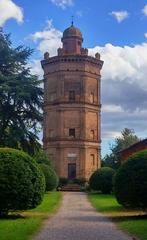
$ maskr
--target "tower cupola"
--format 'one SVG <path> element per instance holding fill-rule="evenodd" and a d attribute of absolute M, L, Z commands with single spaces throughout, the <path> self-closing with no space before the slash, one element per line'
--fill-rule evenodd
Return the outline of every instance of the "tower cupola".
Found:
<path fill-rule="evenodd" d="M 69 28 L 65 29 L 64 33 L 63 31 L 63 36 L 61 40 L 62 40 L 63 46 L 63 53 L 66 55 L 77 55 L 81 54 L 82 45 L 83 39 L 81 31 L 77 28 L 73 26 L 73 23 Z"/>

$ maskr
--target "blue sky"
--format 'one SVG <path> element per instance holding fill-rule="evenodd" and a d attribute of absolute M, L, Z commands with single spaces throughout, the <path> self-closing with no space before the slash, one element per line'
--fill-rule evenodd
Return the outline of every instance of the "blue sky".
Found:
<path fill-rule="evenodd" d="M 128 45 L 136 43 L 144 42 L 144 34 L 147 30 L 146 28 L 147 18 L 142 14 L 142 10 L 147 3 L 147 1 L 143 0 L 103 0 L 101 3 L 97 0 L 88 1 L 90 0 L 73 0 L 73 5 L 67 5 L 65 9 L 53 4 L 51 0 L 37 0 L 39 1 L 31 0 L 14 0 L 13 2 L 20 7 L 23 8 L 24 21 L 22 25 L 17 25 L 15 20 L 10 20 L 6 22 L 4 27 L 7 31 L 11 31 L 14 36 L 14 38 L 17 42 L 22 41 L 30 34 L 37 31 L 41 30 L 45 25 L 46 20 L 53 19 L 54 26 L 62 31 L 70 24 L 71 15 L 75 15 L 75 23 L 82 31 L 85 39 L 84 44 L 87 46 L 92 47 L 96 45 L 96 44 L 103 45 L 109 42 L 122 46 L 128 44 Z M 116 20 L 111 14 L 114 11 L 126 11 L 130 14 L 126 19 L 119 24 Z M 6 0 L 0 0 L 3 1 L 8 1 Z"/>
<path fill-rule="evenodd" d="M 109 149 L 109 145 L 124 127 L 133 128 L 139 137 L 146 138 L 147 100 L 147 9 L 147 0 L 105 0 L 101 1 L 95 0 L 30 0 L 0 0 L 0 24 L 6 32 L 11 33 L 14 45 L 23 44 L 29 46 L 35 50 L 30 63 L 34 73 L 41 75 L 42 73 L 39 62 L 43 56 L 43 52 L 48 50 L 51 55 L 56 55 L 56 50 L 60 45 L 60 39 L 65 28 L 69 27 L 71 20 L 71 16 L 74 15 L 74 24 L 80 28 L 83 34 L 84 40 L 84 47 L 89 48 L 89 54 L 92 55 L 96 52 L 100 52 L 102 58 L 105 62 L 102 74 L 102 102 L 103 106 L 102 111 L 102 152 L 103 156 Z"/>

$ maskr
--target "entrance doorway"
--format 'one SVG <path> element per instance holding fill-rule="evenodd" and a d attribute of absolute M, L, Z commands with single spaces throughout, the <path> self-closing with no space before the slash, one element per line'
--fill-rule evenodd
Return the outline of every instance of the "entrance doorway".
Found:
<path fill-rule="evenodd" d="M 68 164 L 68 179 L 75 179 L 76 177 L 76 164 L 74 163 L 70 164 Z"/>

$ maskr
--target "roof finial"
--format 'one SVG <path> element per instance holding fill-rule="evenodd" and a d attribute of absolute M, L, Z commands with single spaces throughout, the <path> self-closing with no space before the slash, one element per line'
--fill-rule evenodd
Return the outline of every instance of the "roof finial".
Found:
<path fill-rule="evenodd" d="M 72 14 L 71 18 L 72 22 L 71 20 L 71 25 L 73 28 L 74 20 L 74 16 Z"/>

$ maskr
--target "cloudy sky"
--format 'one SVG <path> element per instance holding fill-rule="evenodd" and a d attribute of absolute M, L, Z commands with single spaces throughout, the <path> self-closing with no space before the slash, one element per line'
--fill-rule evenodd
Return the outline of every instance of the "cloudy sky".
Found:
<path fill-rule="evenodd" d="M 142 138 L 147 138 L 147 0 L 105 0 L 101 1 L 95 0 L 14 0 L 0 0 L 0 25 L 8 33 L 10 32 L 14 45 L 23 44 L 29 46 L 35 50 L 30 62 L 33 72 L 42 75 L 42 71 L 40 65 L 40 61 L 45 51 L 49 51 L 51 56 L 56 55 L 56 50 L 61 44 L 60 39 L 65 28 L 69 27 L 71 20 L 71 16 L 74 15 L 74 24 L 81 29 L 84 37 L 84 47 L 89 48 L 89 54 L 93 55 L 98 51 L 105 63 L 102 72 L 102 154 L 108 153 L 109 145 L 115 137 L 119 135 L 122 129 L 126 127 L 133 128 L 138 136 Z"/>

